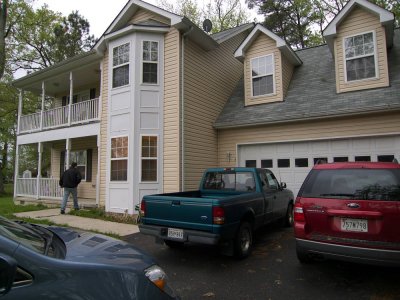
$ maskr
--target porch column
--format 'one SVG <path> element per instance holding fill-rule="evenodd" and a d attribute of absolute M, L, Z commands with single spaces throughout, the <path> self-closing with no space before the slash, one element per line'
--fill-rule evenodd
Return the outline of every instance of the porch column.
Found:
<path fill-rule="evenodd" d="M 17 192 L 18 183 L 18 179 L 19 161 L 19 145 L 17 141 L 16 143 L 15 160 L 14 178 L 14 198 L 15 200 L 18 190 Z"/>
<path fill-rule="evenodd" d="M 18 117 L 17 124 L 17 134 L 21 133 L 20 132 L 20 123 L 22 111 L 23 92 L 23 91 L 21 88 L 19 91 L 19 97 L 18 110 L 18 114 L 17 119 Z"/>
<path fill-rule="evenodd" d="M 70 155 L 71 143 L 71 139 L 67 138 L 69 139 L 66 139 L 66 150 L 65 165 L 65 169 L 66 171 L 69 167 L 70 163 Z"/>
<path fill-rule="evenodd" d="M 43 121 L 44 111 L 45 95 L 45 83 L 43 80 L 42 85 L 42 96 L 41 107 L 40 124 L 40 130 L 44 129 L 43 128 Z"/>
<path fill-rule="evenodd" d="M 36 199 L 39 199 L 40 197 L 40 180 L 41 176 L 42 158 L 43 146 L 42 142 L 39 142 L 38 145 L 38 158 L 37 183 L 37 192 Z"/>
<path fill-rule="evenodd" d="M 73 98 L 73 75 L 71 71 L 70 74 L 70 88 L 69 99 L 68 116 L 68 124 L 70 127 L 71 123 L 71 114 Z"/>

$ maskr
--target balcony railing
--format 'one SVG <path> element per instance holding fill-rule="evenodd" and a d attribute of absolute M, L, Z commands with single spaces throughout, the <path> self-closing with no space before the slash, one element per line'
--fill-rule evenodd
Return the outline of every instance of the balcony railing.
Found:
<path fill-rule="evenodd" d="M 31 132 L 50 129 L 67 126 L 71 124 L 76 124 L 99 120 L 99 99 L 97 98 L 77 103 L 71 105 L 71 112 L 69 115 L 69 105 L 37 113 L 21 116 L 19 130 L 20 133 Z"/>
<path fill-rule="evenodd" d="M 59 180 L 52 178 L 39 178 L 39 186 L 37 178 L 18 178 L 16 185 L 16 196 L 31 197 L 35 198 L 38 197 L 44 199 L 56 199 L 58 200 L 62 198 L 63 194 L 63 190 L 59 186 Z M 39 195 L 37 192 L 39 188 Z"/>

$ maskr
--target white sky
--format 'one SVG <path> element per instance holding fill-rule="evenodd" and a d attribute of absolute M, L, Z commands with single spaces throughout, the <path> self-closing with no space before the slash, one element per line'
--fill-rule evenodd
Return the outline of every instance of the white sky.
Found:
<path fill-rule="evenodd" d="M 69 0 L 37 0 L 35 6 L 35 7 L 39 7 L 46 3 L 51 10 L 59 12 L 66 16 L 74 10 L 76 10 L 89 21 L 91 34 L 94 34 L 96 38 L 99 38 L 126 4 L 128 0 Z M 257 17 L 255 10 L 250 11 L 244 1 L 246 0 L 241 0 L 243 7 L 248 10 L 251 19 Z M 196 0 L 201 8 L 211 1 L 209 0 Z M 157 0 L 146 0 L 147 2 L 157 6 Z M 262 21 L 262 17 L 258 17 L 258 21 Z M 173 4 L 174 0 L 167 0 Z"/>

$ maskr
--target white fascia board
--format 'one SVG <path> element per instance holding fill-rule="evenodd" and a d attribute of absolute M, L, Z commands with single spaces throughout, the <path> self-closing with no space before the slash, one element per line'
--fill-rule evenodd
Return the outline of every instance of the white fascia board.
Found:
<path fill-rule="evenodd" d="M 35 144 L 39 142 L 46 142 L 60 140 L 64 140 L 70 138 L 77 138 L 91 136 L 100 134 L 100 122 L 92 123 L 79 126 L 67 127 L 63 128 L 44 131 L 32 133 L 24 134 L 17 136 L 17 145 L 31 144 Z"/>
<path fill-rule="evenodd" d="M 260 24 L 257 24 L 252 31 L 242 43 L 239 47 L 234 54 L 237 59 L 243 61 L 245 56 L 245 52 L 251 45 L 258 36 L 259 32 L 263 33 L 272 39 L 276 42 L 276 47 L 281 50 L 290 61 L 296 66 L 303 64 L 300 59 L 292 49 L 288 46 L 284 40 Z"/>
<path fill-rule="evenodd" d="M 338 25 L 343 21 L 356 5 L 366 9 L 372 13 L 378 15 L 381 23 L 384 26 L 393 26 L 394 18 L 394 14 L 366 0 L 350 0 L 334 19 L 333 19 L 323 31 L 323 35 L 327 40 L 331 39 L 336 36 L 337 30 Z"/>

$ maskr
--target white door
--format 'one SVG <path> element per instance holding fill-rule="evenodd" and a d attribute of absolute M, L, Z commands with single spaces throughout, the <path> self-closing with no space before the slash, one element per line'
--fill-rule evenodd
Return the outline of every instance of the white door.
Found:
<path fill-rule="evenodd" d="M 238 145 L 238 166 L 244 167 L 247 166 L 251 167 L 268 168 L 273 172 L 279 181 L 286 183 L 296 196 L 302 184 L 308 173 L 316 162 L 321 159 L 328 162 L 351 161 L 391 161 L 395 158 L 400 161 L 400 135 L 393 136 L 343 139 L 310 141 L 291 142 L 264 144 Z"/>

